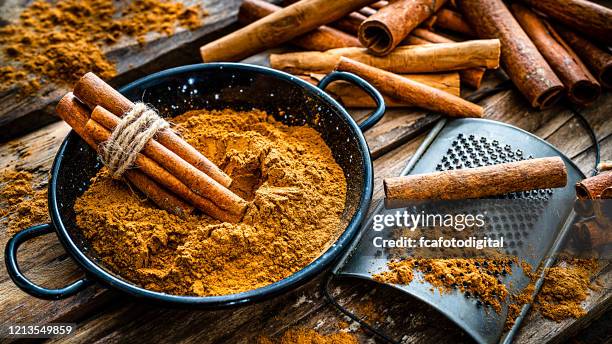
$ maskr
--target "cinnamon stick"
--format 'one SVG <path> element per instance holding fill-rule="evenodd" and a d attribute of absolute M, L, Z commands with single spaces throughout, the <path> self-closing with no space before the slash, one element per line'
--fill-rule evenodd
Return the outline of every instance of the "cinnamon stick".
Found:
<path fill-rule="evenodd" d="M 360 24 L 368 18 L 359 12 L 353 12 L 329 24 L 329 26 L 336 28 L 347 33 L 351 35 L 357 35 L 359 30 Z"/>
<path fill-rule="evenodd" d="M 371 51 L 374 55 L 383 56 L 389 54 L 410 32 L 424 21 L 433 15 L 447 0 L 396 0 L 369 17 L 362 23 L 359 29 L 358 37 L 361 43 Z"/>
<path fill-rule="evenodd" d="M 368 94 L 360 88 L 351 83 L 343 81 L 335 81 L 328 85 L 325 90 L 329 94 L 341 102 L 345 107 L 352 108 L 372 108 L 377 105 Z M 458 73 L 439 73 L 435 74 L 403 74 L 399 76 L 427 85 L 456 96 L 460 96 L 460 79 Z M 409 107 L 413 105 L 391 97 L 383 95 L 386 107 Z M 299 76 L 303 79 L 315 85 L 325 76 L 322 74 L 311 74 Z"/>
<path fill-rule="evenodd" d="M 374 15 L 376 12 L 377 14 L 377 10 L 371 7 L 367 6 L 366 6 L 362 8 L 357 11 L 367 17 Z"/>
<path fill-rule="evenodd" d="M 280 44 L 287 42 L 320 26 L 334 21 L 353 11 L 370 4 L 375 0 L 351 0 L 339 1 L 317 0 L 302 0 L 260 19 L 245 27 L 201 47 L 200 52 L 204 62 L 223 61 L 236 61 Z"/>
<path fill-rule="evenodd" d="M 533 159 L 495 165 L 430 173 L 389 178 L 384 179 L 384 187 L 387 201 L 410 200 L 422 200 L 426 199 L 439 200 L 469 199 L 501 195 L 508 193 L 538 189 L 564 187 L 567 182 L 567 173 L 565 165 L 562 159 L 558 157 Z"/>
<path fill-rule="evenodd" d="M 228 210 L 231 213 L 241 216 L 246 208 L 246 202 L 238 196 L 217 182 L 209 176 L 196 168 L 162 145 L 154 139 L 148 141 L 141 152 L 141 154 L 155 162 L 171 174 L 191 190 L 198 195 L 208 199 L 217 206 L 213 210 L 217 208 Z M 120 122 L 120 118 L 100 106 L 96 106 L 92 112 L 90 119 L 104 127 L 110 134 Z M 211 216 L 221 219 L 214 212 Z"/>
<path fill-rule="evenodd" d="M 441 43 L 451 43 L 455 41 L 428 30 L 420 28 L 414 30 L 409 38 L 415 36 L 422 39 L 421 41 L 416 40 L 416 43 L 411 43 L 414 44 Z M 462 81 L 466 84 L 477 89 L 479 88 L 484 77 L 486 69 L 482 68 L 472 68 L 459 71 Z M 415 42 L 415 40 L 411 41 Z"/>
<path fill-rule="evenodd" d="M 328 73 L 333 69 L 342 56 L 379 68 L 396 73 L 404 74 L 432 72 L 441 72 L 465 69 L 477 67 L 495 68 L 499 67 L 500 47 L 498 40 L 474 40 L 465 42 L 407 46 L 400 46 L 386 56 L 380 57 L 368 54 L 366 48 L 344 48 L 334 49 L 323 52 L 300 52 L 270 55 L 270 63 L 271 67 L 295 74 L 322 73 Z"/>
<path fill-rule="evenodd" d="M 601 85 L 607 88 L 612 88 L 612 54 L 589 41 L 582 36 L 560 25 L 556 25 L 555 28 L 560 35 L 574 50 L 597 78 Z"/>
<path fill-rule="evenodd" d="M 574 52 L 556 32 L 545 19 L 541 19 L 533 12 L 527 8 L 517 3 L 512 3 L 511 8 L 512 12 L 519 23 L 528 35 L 566 87 L 567 94 L 570 100 L 580 105 L 588 105 L 595 101 L 599 96 L 601 92 L 600 85 L 583 64 Z"/>
<path fill-rule="evenodd" d="M 380 0 L 382 1 L 378 1 L 370 5 L 371 8 L 378 10 L 382 8 L 383 7 L 387 6 L 389 3 L 389 1 Z"/>
<path fill-rule="evenodd" d="M 480 38 L 500 38 L 502 52 L 501 56 L 503 67 L 516 86 L 527 99 L 533 107 L 541 109 L 551 107 L 560 96 L 564 86 L 548 64 L 501 0 L 461 0 L 460 6 L 464 16 Z"/>
<path fill-rule="evenodd" d="M 76 84 L 73 92 L 76 97 L 87 105 L 92 110 L 98 105 L 106 109 L 117 116 L 121 117 L 135 106 L 133 103 L 93 73 L 86 73 Z M 161 144 L 198 169 L 205 173 L 223 186 L 228 187 L 232 182 L 231 178 L 218 167 L 198 151 L 182 139 L 170 129 L 165 129 L 158 132 L 155 138 Z"/>
<path fill-rule="evenodd" d="M 483 113 L 483 109 L 477 105 L 460 98 L 426 85 L 374 67 L 352 60 L 348 58 L 342 57 L 336 67 L 336 70 L 350 72 L 360 76 L 369 82 L 379 90 L 384 93 L 407 104 L 442 113 L 454 117 L 482 117 Z"/>
<path fill-rule="evenodd" d="M 362 46 L 357 38 L 339 30 L 326 26 L 321 26 L 305 34 L 292 39 L 290 43 L 307 50 L 314 50 L 323 51 L 335 48 L 346 47 L 357 47 Z M 283 8 L 262 0 L 245 0 L 240 7 L 238 15 L 239 22 L 243 24 L 249 24 Z"/>
<path fill-rule="evenodd" d="M 434 25 L 439 28 L 452 31 L 466 35 L 472 37 L 476 36 L 474 32 L 467 22 L 466 22 L 461 14 L 455 11 L 446 8 L 442 8 L 435 14 L 436 20 Z"/>
<path fill-rule="evenodd" d="M 612 171 L 606 171 L 595 176 L 587 178 L 583 180 L 576 184 L 576 194 L 578 198 L 583 200 L 590 199 L 598 199 L 606 188 L 612 187 Z"/>
<path fill-rule="evenodd" d="M 193 212 L 194 208 L 190 205 L 177 198 L 174 194 L 166 190 L 142 173 L 137 170 L 127 170 L 124 175 L 129 182 L 159 207 L 167 211 L 178 215 L 189 214 Z M 88 119 L 89 115 L 84 106 L 79 103 L 72 93 L 67 93 L 59 102 L 56 108 L 56 113 L 67 123 L 71 126 L 76 133 L 88 143 L 93 149 L 97 149 L 97 145 L 93 139 L 85 131 L 85 125 Z"/>
<path fill-rule="evenodd" d="M 612 161 L 602 161 L 597 165 L 597 169 L 600 173 L 601 172 L 612 170 Z"/>
<path fill-rule="evenodd" d="M 215 192 L 214 201 L 201 196 L 197 194 L 177 178 L 153 160 L 142 154 L 138 153 L 135 163 L 141 171 L 153 180 L 167 189 L 172 191 L 208 215 L 214 218 L 222 221 L 237 222 L 241 219 L 246 209 L 246 202 L 242 200 L 236 200 L 233 196 L 224 194 L 219 192 Z M 99 145 L 108 140 L 112 133 L 94 120 L 89 119 L 84 126 L 85 133 L 92 138 L 97 145 Z M 223 208 L 217 205 L 223 205 Z"/>
<path fill-rule="evenodd" d="M 612 242 L 612 230 L 604 228 L 595 220 L 591 219 L 591 220 L 580 221 L 573 225 L 572 232 L 572 237 L 577 248 L 582 249 L 587 249 L 596 248 L 609 243 Z"/>
<path fill-rule="evenodd" d="M 574 29 L 608 44 L 612 44 L 612 9 L 603 6 L 591 1 L 581 0 L 523 0 L 532 7 L 565 24 L 570 28 Z"/>

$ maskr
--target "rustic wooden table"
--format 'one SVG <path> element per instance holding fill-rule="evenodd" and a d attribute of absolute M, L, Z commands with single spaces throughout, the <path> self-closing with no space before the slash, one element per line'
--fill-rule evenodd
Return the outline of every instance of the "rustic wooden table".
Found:
<path fill-rule="evenodd" d="M 168 309 L 140 303 L 97 284 L 66 300 L 54 301 L 39 300 L 20 291 L 8 277 L 3 263 L 0 268 L 0 324 L 74 322 L 79 326 L 74 336 L 52 340 L 60 342 L 220 342 L 253 342 L 260 336 L 277 336 L 290 327 L 306 327 L 335 333 L 343 317 L 323 299 L 319 287 L 320 277 L 293 292 L 255 305 L 234 309 L 214 311 Z M 470 338 L 443 317 L 400 292 L 377 284 L 343 280 L 334 284 L 333 291 L 341 303 L 397 338 L 401 338 L 406 342 L 469 342 Z M 479 103 L 486 108 L 486 118 L 512 124 L 535 134 L 553 144 L 569 157 L 587 174 L 593 168 L 594 156 L 592 142 L 585 130 L 571 112 L 560 106 L 544 111 L 534 111 L 516 90 L 506 90 L 484 99 Z M 409 109 L 389 110 L 383 120 L 365 134 L 375 159 L 375 197 L 381 197 L 383 177 L 398 175 L 423 139 L 424 133 L 414 134 L 430 122 L 425 113 Z M 211 14 L 206 27 L 177 43 L 160 42 L 164 49 L 147 51 L 148 57 L 135 66 L 121 65 L 119 84 L 148 73 L 174 65 L 198 62 L 197 45 L 219 34 L 214 32 L 233 23 L 238 1 L 203 1 Z M 33 172 L 38 182 L 44 185 L 56 151 L 70 128 L 62 122 L 54 122 L 34 131 L 0 144 L 0 169 L 17 168 Z M 612 274 L 606 269 L 595 277 L 601 289 L 592 292 L 585 303 L 589 315 L 577 320 L 567 320 L 557 323 L 542 318 L 537 313 L 529 315 L 516 339 L 516 343 L 562 342 L 590 324 L 608 310 L 612 301 Z M 27 243 L 20 251 L 20 262 L 25 274 L 36 282 L 48 287 L 58 287 L 82 275 L 82 271 L 68 256 L 54 235 L 48 235 Z M 601 146 L 603 159 L 612 160 L 612 96 L 607 92 L 594 105 L 582 111 L 595 130 Z M 54 100 L 45 98 L 41 101 L 29 100 L 28 104 L 11 104 L 4 114 L 14 111 L 20 116 L 30 116 L 22 106 L 31 106 L 44 112 Z M 0 228 L 0 246 L 4 246 L 9 237 L 5 228 Z M 487 77 L 484 87 L 495 85 L 500 80 L 493 74 Z M 372 337 L 369 333 L 357 330 L 357 336 L 365 341 Z M 261 63 L 264 55 L 260 55 L 247 61 Z M 357 121 L 363 117 L 363 111 L 353 113 Z M 137 54 L 130 59 L 139 59 Z"/>

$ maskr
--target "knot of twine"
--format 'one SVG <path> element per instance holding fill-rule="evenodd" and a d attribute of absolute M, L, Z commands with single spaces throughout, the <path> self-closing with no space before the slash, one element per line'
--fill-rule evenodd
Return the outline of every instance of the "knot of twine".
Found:
<path fill-rule="evenodd" d="M 152 109 L 143 103 L 136 103 L 132 109 L 124 115 L 120 123 L 116 126 L 108 140 L 101 145 L 100 154 L 103 162 L 109 170 L 113 178 L 118 179 L 128 169 L 132 167 L 139 153 L 150 139 L 153 138 L 158 131 L 169 127 L 169 123 L 159 116 L 156 111 Z"/>

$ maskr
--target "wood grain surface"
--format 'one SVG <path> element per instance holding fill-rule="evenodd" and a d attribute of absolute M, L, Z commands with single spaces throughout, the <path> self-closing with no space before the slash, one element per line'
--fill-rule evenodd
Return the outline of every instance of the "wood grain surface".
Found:
<path fill-rule="evenodd" d="M 213 311 L 167 309 L 141 303 L 97 284 L 68 299 L 59 301 L 39 300 L 20 291 L 8 277 L 3 263 L 0 267 L 0 324 L 29 323 L 75 322 L 79 326 L 74 336 L 56 339 L 52 342 L 120 342 L 251 343 L 261 336 L 277 337 L 290 327 L 310 327 L 322 332 L 338 332 L 338 322 L 347 320 L 324 301 L 319 287 L 320 277 L 288 294 L 256 304 L 236 309 Z M 406 295 L 384 285 L 345 279 L 333 284 L 332 289 L 339 302 L 403 342 L 442 343 L 472 342 L 470 338 L 442 316 Z M 556 146 L 567 155 L 587 174 L 593 168 L 594 158 L 593 146 L 587 133 L 571 112 L 559 105 L 544 111 L 534 111 L 520 93 L 513 89 L 500 92 L 479 102 L 485 109 L 485 117 L 518 126 L 539 136 Z M 438 116 L 413 109 L 394 109 L 388 111 L 382 121 L 364 134 L 374 157 L 375 181 L 374 198 L 382 198 L 382 178 L 398 175 L 424 138 L 423 129 L 429 128 Z M 54 155 L 70 128 L 62 122 L 56 122 L 0 145 L 0 170 L 15 167 L 33 172 L 38 183 L 45 185 Z M 562 342 L 586 326 L 609 308 L 612 298 L 609 291 L 612 286 L 612 274 L 607 270 L 595 279 L 603 287 L 591 293 L 584 305 L 589 314 L 578 320 L 569 319 L 558 323 L 541 318 L 537 313 L 529 315 L 516 339 L 517 343 Z M 36 282 L 49 287 L 58 287 L 82 275 L 82 271 L 68 256 L 53 233 L 27 243 L 20 249 L 19 260 L 24 273 Z M 612 122 L 608 120 L 612 109 L 612 98 L 607 92 L 592 106 L 582 111 L 597 133 L 602 149 L 602 160 L 612 160 Z M 41 110 L 55 102 L 51 91 L 46 98 L 34 99 L 18 104 L 7 104 L 5 97 L 0 105 L 0 114 L 22 117 L 30 109 Z M 235 13 L 237 0 L 227 1 L 203 1 L 212 15 L 205 20 L 209 26 L 213 17 L 218 14 L 217 28 L 226 25 L 230 19 L 221 19 L 221 13 Z M 153 44 L 149 58 L 130 54 L 130 48 L 125 48 L 126 60 L 143 58 L 147 61 L 195 38 L 185 32 L 183 37 L 171 42 Z M 489 73 L 482 87 L 498 84 L 501 80 Z M 356 335 L 364 342 L 370 339 L 377 342 L 369 333 L 357 329 Z M 4 246 L 9 238 L 5 227 L 0 227 L 0 245 Z M 355 110 L 352 114 L 357 121 L 362 120 L 368 112 Z M 249 62 L 266 63 L 264 54 L 251 58 Z M 368 309 L 374 309 L 379 316 L 372 317 Z M 13 115 L 16 108 L 21 115 Z"/>
<path fill-rule="evenodd" d="M 183 61 L 175 55 L 171 58 L 159 59 L 179 49 L 185 52 L 192 51 L 196 52 L 200 44 L 215 37 L 214 33 L 235 23 L 241 0 L 176 0 L 189 6 L 197 3 L 209 13 L 202 19 L 203 25 L 198 29 L 191 31 L 179 27 L 173 35 L 167 36 L 155 33 L 151 33 L 146 36 L 146 43 L 143 47 L 133 38 L 122 37 L 116 44 L 106 47 L 105 52 L 106 57 L 116 65 L 117 76 L 109 82 L 115 85 L 125 84 L 145 73 L 160 70 L 186 62 L 194 63 L 198 62 L 196 53 L 187 61 Z M 10 89 L 0 94 L 0 142 L 7 136 L 13 136 L 54 120 L 53 110 L 55 104 L 63 94 L 70 90 L 70 85 L 58 85 L 46 80 L 42 85 L 41 89 L 34 93 L 26 96 L 18 96 L 18 89 Z M 0 25 L 5 25 L 16 20 L 21 12 L 31 2 L 23 0 L 7 0 L 0 2 Z M 0 65 L 5 64 L 0 57 Z M 20 118 L 20 122 L 12 123 Z"/>

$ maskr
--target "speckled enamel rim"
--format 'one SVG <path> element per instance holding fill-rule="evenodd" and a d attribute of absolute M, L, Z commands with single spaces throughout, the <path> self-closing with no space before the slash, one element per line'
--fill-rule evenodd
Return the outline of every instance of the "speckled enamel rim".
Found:
<path fill-rule="evenodd" d="M 364 163 L 364 181 L 358 208 L 343 233 L 333 245 L 317 259 L 303 269 L 284 279 L 264 287 L 249 291 L 230 295 L 203 297 L 170 295 L 145 289 L 118 278 L 103 269 L 84 254 L 68 233 L 59 212 L 57 201 L 57 177 L 69 143 L 79 138 L 73 131 L 63 142 L 53 163 L 49 188 L 49 206 L 52 222 L 59 239 L 70 254 L 87 272 L 86 281 L 77 286 L 78 290 L 72 291 L 71 295 L 88 286 L 91 279 L 134 296 L 152 301 L 181 306 L 197 306 L 209 308 L 220 308 L 247 304 L 289 291 L 311 279 L 328 267 L 346 250 L 360 227 L 370 203 L 373 190 L 373 168 L 368 147 L 362 132 L 376 123 L 384 113 L 384 103 L 380 94 L 364 80 L 352 74 L 341 72 L 332 73 L 321 83 L 322 87 L 337 79 L 352 81 L 369 93 L 378 102 L 378 107 L 366 122 L 359 126 L 339 103 L 319 88 L 289 74 L 264 67 L 237 63 L 211 63 L 183 66 L 156 73 L 136 81 L 120 89 L 124 93 L 136 87 L 161 79 L 182 73 L 216 69 L 236 72 L 247 71 L 265 74 L 297 84 L 310 93 L 322 99 L 343 116 L 357 139 Z"/>

